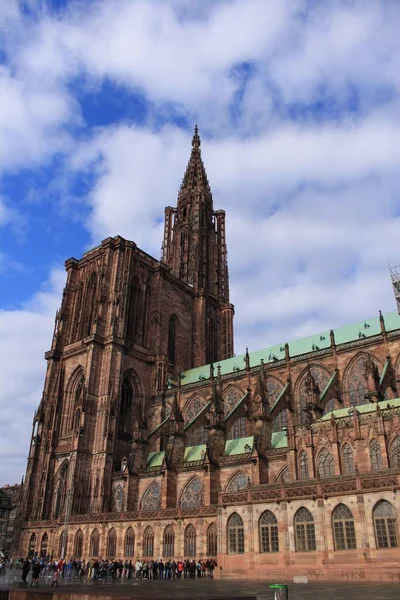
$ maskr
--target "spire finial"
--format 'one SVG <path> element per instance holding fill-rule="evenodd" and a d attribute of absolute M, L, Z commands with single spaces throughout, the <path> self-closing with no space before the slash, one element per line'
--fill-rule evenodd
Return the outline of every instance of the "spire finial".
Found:
<path fill-rule="evenodd" d="M 200 149 L 199 148 L 201 144 L 200 135 L 199 137 L 197 122 L 194 129 L 194 134 L 192 140 L 192 147 L 198 149 Z"/>

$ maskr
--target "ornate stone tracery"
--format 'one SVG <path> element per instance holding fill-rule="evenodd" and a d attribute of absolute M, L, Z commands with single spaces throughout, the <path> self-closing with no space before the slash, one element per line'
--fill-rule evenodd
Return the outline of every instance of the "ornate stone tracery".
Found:
<path fill-rule="evenodd" d="M 184 489 L 182 493 L 181 500 L 180 504 L 182 508 L 196 508 L 201 506 L 203 502 L 203 483 L 201 479 L 197 477 L 193 477 L 187 484 Z"/>
<path fill-rule="evenodd" d="M 144 511 L 149 511 L 158 510 L 161 506 L 161 488 L 159 483 L 155 481 L 150 485 L 144 493 L 142 498 L 141 509 Z"/>

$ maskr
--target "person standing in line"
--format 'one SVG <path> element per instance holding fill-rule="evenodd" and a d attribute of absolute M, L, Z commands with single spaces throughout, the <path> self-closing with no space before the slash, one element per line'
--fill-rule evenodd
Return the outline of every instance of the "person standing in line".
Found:
<path fill-rule="evenodd" d="M 52 582 L 51 587 L 55 586 L 57 587 L 59 586 L 58 582 L 59 574 L 59 570 L 57 569 L 56 568 L 53 574 Z"/>
<path fill-rule="evenodd" d="M 31 564 L 28 558 L 26 558 L 23 563 L 22 570 L 22 581 L 26 583 L 26 578 L 30 570 L 31 566 Z"/>

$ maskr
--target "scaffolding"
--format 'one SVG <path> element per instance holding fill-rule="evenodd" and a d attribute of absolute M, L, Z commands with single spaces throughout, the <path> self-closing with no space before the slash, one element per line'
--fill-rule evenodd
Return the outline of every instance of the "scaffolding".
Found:
<path fill-rule="evenodd" d="M 400 315 L 400 266 L 394 267 L 390 267 L 389 265 L 389 268 L 392 284 L 394 294 L 396 302 L 397 311 Z"/>

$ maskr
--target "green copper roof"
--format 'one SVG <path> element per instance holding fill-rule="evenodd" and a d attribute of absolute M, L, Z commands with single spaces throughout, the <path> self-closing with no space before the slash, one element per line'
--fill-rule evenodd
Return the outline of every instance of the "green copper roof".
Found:
<path fill-rule="evenodd" d="M 206 451 L 206 446 L 207 445 L 203 444 L 202 445 L 186 447 L 185 449 L 184 456 L 184 462 L 188 463 L 189 462 L 201 461 L 205 457 Z"/>
<path fill-rule="evenodd" d="M 254 445 L 254 436 L 246 437 L 235 439 L 227 440 L 225 443 L 225 453 L 224 451 L 225 456 L 229 456 L 243 454 L 252 452 Z"/>
<path fill-rule="evenodd" d="M 334 329 L 335 343 L 339 345 L 360 339 L 366 339 L 380 334 L 381 330 L 379 316 L 352 324 L 339 327 Z M 330 348 L 330 332 L 328 330 L 319 333 L 292 341 L 288 343 L 290 356 L 293 357 Z M 281 343 L 250 353 L 250 367 L 261 365 L 261 359 L 266 363 L 271 363 L 285 358 L 285 341 Z M 209 379 L 210 373 L 210 365 L 205 366 L 185 371 L 182 378 L 182 386 Z M 222 375 L 245 369 L 245 354 L 218 362 L 216 366 L 220 365 Z M 400 330 L 400 315 L 396 312 L 383 315 L 386 331 Z"/>
<path fill-rule="evenodd" d="M 161 467 L 163 463 L 164 459 L 165 453 L 164 451 L 160 451 L 156 452 L 150 452 L 147 458 L 147 468 L 157 467 Z"/>
<path fill-rule="evenodd" d="M 287 439 L 287 435 L 286 431 L 278 431 L 272 433 L 272 438 L 271 440 L 273 449 L 284 448 L 288 446 Z"/>
<path fill-rule="evenodd" d="M 368 403 L 354 407 L 356 411 L 360 414 L 375 412 L 378 405 L 381 410 L 392 408 L 400 407 L 400 398 L 394 399 L 381 401 L 377 403 L 373 402 L 372 403 Z M 337 409 L 328 413 L 319 419 L 321 421 L 326 421 L 330 419 L 332 415 L 336 418 L 341 418 L 349 416 L 350 407 L 344 407 L 346 408 Z"/>

